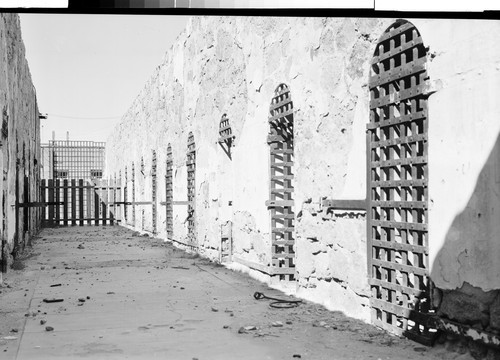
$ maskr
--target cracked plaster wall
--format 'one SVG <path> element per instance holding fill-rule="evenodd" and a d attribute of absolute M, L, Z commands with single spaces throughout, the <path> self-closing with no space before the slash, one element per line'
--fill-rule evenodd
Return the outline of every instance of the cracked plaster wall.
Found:
<path fill-rule="evenodd" d="M 197 240 L 193 249 L 213 259 L 218 258 L 221 225 L 230 220 L 233 224 L 233 255 L 266 266 L 271 262 L 269 214 L 264 204 L 269 196 L 269 150 L 266 142 L 269 104 L 277 84 L 286 83 L 290 88 L 294 106 L 295 148 L 295 187 L 297 294 L 362 319 L 369 320 L 369 294 L 366 264 L 366 214 L 362 212 L 328 212 L 319 205 L 321 198 L 344 199 L 364 199 L 366 195 L 366 161 L 365 138 L 369 97 L 367 85 L 369 65 L 377 39 L 395 19 L 200 17 L 191 20 L 126 114 L 107 143 L 107 172 L 111 175 L 134 162 L 137 170 L 142 155 L 149 172 L 152 148 L 156 149 L 158 160 L 158 202 L 165 199 L 164 176 L 167 144 L 172 143 L 174 165 L 174 201 L 187 199 L 186 149 L 189 130 L 194 133 L 197 154 L 196 197 Z M 498 194 L 489 195 L 491 186 L 497 186 L 498 153 L 488 160 L 500 129 L 498 101 L 499 67 L 498 22 L 412 19 L 429 49 L 428 73 L 435 93 L 429 96 L 429 226 L 431 275 L 436 284 L 443 289 L 459 288 L 465 281 L 484 290 L 498 288 L 498 247 L 494 236 L 498 233 Z M 236 139 L 230 160 L 217 143 L 219 120 L 225 112 L 228 117 Z M 187 244 L 186 205 L 174 205 L 174 240 Z M 158 206 L 158 235 L 165 238 L 165 210 Z M 151 199 L 148 190 L 142 195 L 136 183 L 136 201 Z M 464 210 L 466 215 L 460 226 L 453 225 L 454 218 Z M 140 216 L 136 209 L 136 229 L 141 230 Z M 144 207 L 146 219 L 150 219 L 150 207 Z"/>
<path fill-rule="evenodd" d="M 366 275 L 366 242 L 364 213 L 336 214 L 319 214 L 308 207 L 311 202 L 318 203 L 321 197 L 362 199 L 365 195 L 365 128 L 368 103 L 367 92 L 368 65 L 378 36 L 383 30 L 383 22 L 375 19 L 264 18 L 235 17 L 231 18 L 191 18 L 185 31 L 177 40 L 107 142 L 107 174 L 112 175 L 136 162 L 136 170 L 142 155 L 148 170 L 151 162 L 151 149 L 156 149 L 158 158 L 158 199 L 162 202 L 165 196 L 164 176 L 167 144 L 172 143 L 174 165 L 174 201 L 186 200 L 186 166 L 187 134 L 192 130 L 196 143 L 196 220 L 197 230 L 196 251 L 214 259 L 218 258 L 221 225 L 231 220 L 233 224 L 233 255 L 248 261 L 267 266 L 271 261 L 270 221 L 265 202 L 269 197 L 269 149 L 266 139 L 269 131 L 268 110 L 275 88 L 282 82 L 290 87 L 295 110 L 295 195 L 296 226 L 298 293 L 359 318 L 367 319 L 367 288 Z M 217 143 L 219 120 L 226 113 L 236 139 L 230 160 Z M 174 205 L 174 240 L 187 244 L 186 205 Z M 158 234 L 165 238 L 165 207 L 159 207 Z M 136 183 L 136 201 L 142 201 L 140 191 Z M 141 230 L 137 214 L 135 228 Z"/>
<path fill-rule="evenodd" d="M 7 242 L 3 249 L 5 259 L 10 263 L 12 256 L 23 250 L 40 226 L 40 209 L 30 209 L 30 220 L 28 226 L 28 231 L 24 232 L 24 211 L 19 211 L 18 225 L 16 229 L 16 194 L 16 170 L 19 175 L 19 203 L 24 202 L 28 197 L 24 190 L 24 177 L 29 178 L 29 201 L 38 201 L 40 172 L 40 152 L 39 148 L 40 138 L 40 124 L 35 89 L 32 82 L 28 64 L 25 58 L 25 49 L 22 41 L 19 17 L 15 14 L 0 14 L 0 119 L 7 122 L 7 137 L 0 135 L 0 168 L 2 172 L 2 180 L 0 184 L 0 204 L 3 214 L 0 228 L 1 238 Z"/>

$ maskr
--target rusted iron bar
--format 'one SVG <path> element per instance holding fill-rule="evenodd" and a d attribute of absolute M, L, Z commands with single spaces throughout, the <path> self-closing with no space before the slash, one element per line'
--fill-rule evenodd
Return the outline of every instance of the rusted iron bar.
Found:
<path fill-rule="evenodd" d="M 327 199 L 323 199 L 322 202 L 322 206 L 330 209 L 339 210 L 352 210 L 367 211 L 367 203 L 366 199 L 362 200 L 341 200 Z"/>
<path fill-rule="evenodd" d="M 23 208 L 28 207 L 43 207 L 53 205 L 64 205 L 64 202 L 29 202 L 27 203 L 18 203 L 17 206 Z"/>

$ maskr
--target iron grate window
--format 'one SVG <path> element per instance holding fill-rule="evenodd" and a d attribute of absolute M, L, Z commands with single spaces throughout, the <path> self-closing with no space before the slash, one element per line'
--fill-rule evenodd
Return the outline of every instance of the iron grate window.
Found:
<path fill-rule="evenodd" d="M 157 234 L 157 158 L 156 151 L 152 149 L 152 174 L 151 172 L 152 178 L 152 220 L 153 234 Z"/>
<path fill-rule="evenodd" d="M 166 223 L 167 235 L 168 239 L 172 239 L 173 235 L 173 160 L 172 149 L 171 144 L 168 144 L 167 150 L 166 173 Z"/>
<path fill-rule="evenodd" d="M 286 84 L 280 84 L 276 89 L 270 107 L 270 114 L 269 118 L 270 130 L 268 141 L 270 148 L 270 200 L 266 203 L 270 210 L 271 223 L 272 261 L 273 267 L 281 269 L 280 280 L 295 280 L 294 222 L 293 179 L 293 157 L 294 153 L 293 130 L 293 105 L 289 88 Z"/>
<path fill-rule="evenodd" d="M 369 203 L 367 235 L 368 239 L 372 318 L 374 324 L 401 336 L 411 328 L 420 333 L 419 326 L 414 326 L 408 319 L 419 298 L 426 297 L 428 289 L 428 238 L 427 225 L 428 205 L 427 129 L 428 125 L 426 88 L 427 84 L 426 51 L 419 33 L 412 23 L 405 21 L 398 21 L 387 29 L 380 38 L 371 65 L 371 73 L 369 81 L 370 95 L 370 121 L 368 125 L 368 199 Z"/>
<path fill-rule="evenodd" d="M 194 136 L 192 132 L 190 132 L 188 137 L 187 150 L 187 180 L 188 214 L 187 218 L 188 226 L 188 238 L 190 242 L 194 243 L 196 239 L 195 216 L 196 183 L 195 179 L 196 171 L 196 153 Z"/>

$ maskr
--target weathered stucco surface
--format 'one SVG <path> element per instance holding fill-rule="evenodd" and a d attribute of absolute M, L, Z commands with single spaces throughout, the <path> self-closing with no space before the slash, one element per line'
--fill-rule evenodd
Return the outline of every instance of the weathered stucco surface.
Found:
<path fill-rule="evenodd" d="M 134 160 L 136 171 L 142 155 L 149 172 L 151 161 L 151 148 L 158 152 L 159 200 L 165 199 L 165 187 L 162 181 L 165 168 L 167 144 L 172 144 L 174 164 L 174 201 L 186 200 L 186 166 L 187 134 L 192 130 L 196 143 L 196 213 L 197 235 L 196 251 L 215 259 L 219 257 L 221 225 L 229 220 L 233 222 L 233 255 L 246 261 L 266 266 L 271 262 L 270 216 L 264 202 L 269 199 L 269 147 L 267 143 L 269 105 L 275 89 L 282 82 L 290 87 L 294 106 L 295 148 L 295 193 L 297 273 L 299 294 L 363 319 L 368 319 L 368 291 L 366 273 L 365 213 L 326 214 L 326 209 L 318 209 L 321 198 L 363 199 L 366 195 L 364 133 L 368 103 L 366 84 L 370 58 L 378 35 L 383 29 L 382 22 L 374 19 L 323 19 L 223 17 L 192 18 L 186 30 L 178 39 L 108 141 L 108 175 L 113 176 L 128 167 L 129 191 L 131 187 L 130 165 Z M 224 112 L 228 116 L 235 139 L 230 159 L 217 143 L 219 120 Z M 187 244 L 186 205 L 174 205 L 174 241 Z M 136 201 L 149 200 L 151 196 L 146 185 L 141 193 L 142 174 L 136 172 Z M 159 207 L 159 236 L 165 236 L 165 208 Z M 151 218 L 150 207 L 137 206 L 135 211 L 146 210 L 146 219 Z M 135 228 L 142 229 L 137 214 Z"/>
<path fill-rule="evenodd" d="M 359 318 L 370 319 L 365 211 L 329 211 L 320 205 L 322 198 L 362 200 L 366 198 L 366 164 L 365 131 L 368 120 L 369 93 L 368 89 L 369 65 L 378 37 L 396 19 L 200 17 L 192 18 L 107 142 L 107 174 L 113 177 L 128 168 L 128 199 L 131 200 L 131 163 L 136 163 L 136 201 L 151 200 L 150 175 L 152 148 L 158 153 L 158 202 L 165 199 L 164 176 L 167 144 L 173 145 L 174 201 L 187 201 L 186 153 L 188 132 L 193 131 L 196 143 L 196 243 L 187 243 L 187 205 L 174 205 L 174 242 L 214 259 L 219 257 L 222 225 L 232 220 L 233 257 L 265 267 L 271 263 L 270 215 L 264 203 L 269 197 L 269 147 L 267 143 L 269 105 L 275 89 L 282 82 L 290 87 L 294 108 L 294 181 L 297 294 Z M 499 22 L 412 19 L 428 48 L 428 73 L 433 93 L 428 97 L 429 133 L 428 138 L 429 176 L 429 263 L 432 280 L 445 296 L 455 289 L 472 298 L 480 298 L 479 293 L 500 288 L 500 246 L 498 241 L 500 201 L 499 104 L 496 99 L 500 90 L 500 46 L 497 41 L 500 30 Z M 221 115 L 227 113 L 235 140 L 230 159 L 217 142 Z M 129 224 L 139 230 L 151 231 L 151 206 L 136 206 L 136 223 L 132 224 L 129 210 Z M 165 208 L 159 205 L 158 224 L 159 236 L 165 237 Z M 492 303 L 498 303 L 490 293 L 486 307 L 495 313 Z M 145 163 L 145 176 L 139 172 L 141 156 Z M 445 300 L 442 311 L 449 307 Z M 145 224 L 141 222 L 143 209 Z"/>
<path fill-rule="evenodd" d="M 0 14 L 0 108 L 2 120 L 2 128 L 7 132 L 0 134 L 1 153 L 0 164 L 2 171 L 2 181 L 0 185 L 0 202 L 3 214 L 0 231 L 3 242 L 2 250 L 5 270 L 12 254 L 16 256 L 18 252 L 23 250 L 30 238 L 39 228 L 40 222 L 38 216 L 40 209 L 29 209 L 29 222 L 25 228 L 25 215 L 22 209 L 18 213 L 16 222 L 16 197 L 20 204 L 28 200 L 37 202 L 40 171 L 39 128 L 39 115 L 36 100 L 36 95 L 27 62 L 25 58 L 25 51 L 21 36 L 19 17 L 15 14 Z M 25 181 L 29 182 L 29 194 L 25 192 Z"/>

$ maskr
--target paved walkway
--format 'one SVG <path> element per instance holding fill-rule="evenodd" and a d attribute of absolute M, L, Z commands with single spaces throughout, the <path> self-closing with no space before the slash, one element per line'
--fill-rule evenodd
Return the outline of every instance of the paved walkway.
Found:
<path fill-rule="evenodd" d="M 226 359 L 435 359 L 452 358 L 458 355 L 443 350 L 430 349 L 405 339 L 400 339 L 336 312 L 330 312 L 315 304 L 305 303 L 294 309 L 276 309 L 269 307 L 267 300 L 256 301 L 252 295 L 257 290 L 271 296 L 287 297 L 242 274 L 235 272 L 178 250 L 160 240 L 140 236 L 122 227 L 72 227 L 44 230 L 36 240 L 30 256 L 14 264 L 19 270 L 8 273 L 0 294 L 0 359 L 185 359 L 189 360 Z M 43 299 L 62 299 L 62 302 L 45 303 Z"/>

